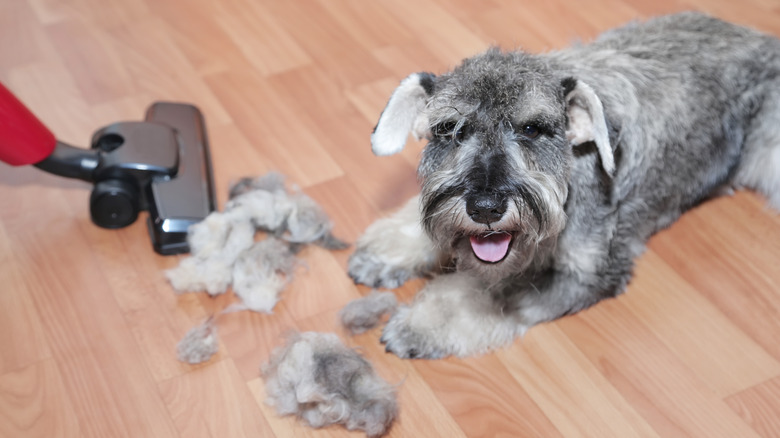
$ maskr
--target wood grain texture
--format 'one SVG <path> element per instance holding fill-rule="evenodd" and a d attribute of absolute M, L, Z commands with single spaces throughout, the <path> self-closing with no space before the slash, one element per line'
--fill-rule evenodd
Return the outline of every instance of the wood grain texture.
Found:
<path fill-rule="evenodd" d="M 171 415 L 181 436 L 185 437 L 262 437 L 271 435 L 271 428 L 255 402 L 249 388 L 230 359 L 215 362 L 213 366 L 201 367 L 187 374 L 164 381 L 159 384 L 159 390 L 167 406 L 166 412 Z"/>
<path fill-rule="evenodd" d="M 72 401 L 63 385 L 62 378 L 54 360 L 46 359 L 25 367 L 3 374 L 0 378 L 0 436 L 9 437 L 57 437 L 62 438 L 82 436 L 80 431 L 78 418 L 71 406 Z"/>
<path fill-rule="evenodd" d="M 597 437 L 602 436 L 657 436 L 657 432 L 635 411 L 635 407 L 628 403 L 617 388 L 608 383 L 608 378 L 582 352 L 577 350 L 571 342 L 556 326 L 544 326 L 527 336 L 522 345 L 514 346 L 498 353 L 499 357 L 509 370 L 513 378 L 518 381 L 545 414 L 558 428 L 564 436 L 584 435 Z"/>
<path fill-rule="evenodd" d="M 726 401 L 732 408 L 735 411 L 763 437 L 772 437 L 780 435 L 780 400 L 780 378 L 775 378 L 761 383 L 753 387 L 727 398 Z"/>
<path fill-rule="evenodd" d="M 267 404 L 259 368 L 292 329 L 334 332 L 373 363 L 378 373 L 397 386 L 401 413 L 390 437 L 772 437 L 780 435 L 780 216 L 755 194 L 743 192 L 704 203 L 652 239 L 626 294 L 581 313 L 534 329 L 506 349 L 478 358 L 406 362 L 384 352 L 377 329 L 352 338 L 338 324 L 337 313 L 345 303 L 370 291 L 352 283 L 345 273 L 350 251 L 329 252 L 312 246 L 300 254 L 304 262 L 272 314 L 234 313 L 218 316 L 220 352 L 205 364 L 190 366 L 176 361 L 175 345 L 187 330 L 236 301 L 230 293 L 213 299 L 203 294 L 175 295 L 162 274 L 180 260 L 153 253 L 143 221 L 121 230 L 101 230 L 90 223 L 88 211 L 89 184 L 48 175 L 32 167 L 0 165 L 0 437 L 323 437 L 364 436 L 335 426 L 314 431 L 292 418 L 279 418 Z M 694 8 L 780 36 L 780 0 L 600 0 L 576 1 L 454 0 L 187 0 L 0 0 L 0 78 L 62 141 L 86 147 L 94 130 L 118 120 L 140 120 L 147 106 L 156 99 L 196 103 L 206 115 L 219 204 L 225 205 L 229 185 L 239 178 L 278 170 L 325 207 L 335 224 L 335 234 L 353 243 L 371 222 L 401 206 L 418 188 L 415 169 L 423 142 L 411 142 L 398 156 L 378 158 L 370 154 L 369 135 L 392 90 L 411 72 L 441 72 L 491 45 L 535 51 L 555 50 L 630 20 Z M 396 292 L 401 300 L 409 300 L 425 281 L 411 281 Z"/>
<path fill-rule="evenodd" d="M 0 293 L 0 333 L 11 334 L 24 334 L 24 336 L 3 336 L 0 340 L 0 374 L 5 374 L 50 357 L 51 353 L 45 337 L 41 320 L 26 284 L 18 262 L 13 256 L 9 242 L 9 238 L 4 228 L 0 226 L 0 276 L 3 280 L 7 293 Z"/>

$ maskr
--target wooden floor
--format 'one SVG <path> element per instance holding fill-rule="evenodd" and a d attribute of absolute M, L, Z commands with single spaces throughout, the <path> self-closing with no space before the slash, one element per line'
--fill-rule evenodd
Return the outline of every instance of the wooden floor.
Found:
<path fill-rule="evenodd" d="M 175 345 L 187 330 L 232 301 L 229 295 L 213 300 L 202 294 L 175 295 L 161 273 L 179 260 L 153 253 L 143 220 L 122 231 L 99 230 L 88 220 L 88 184 L 51 176 L 31 167 L 0 166 L 0 437 L 217 437 L 362 436 L 335 428 L 314 431 L 289 418 L 279 418 L 266 404 L 259 367 L 290 330 L 335 331 L 369 358 L 383 377 L 399 385 L 400 415 L 391 437 L 632 437 L 780 437 L 780 217 L 753 194 L 742 193 L 703 205 L 651 241 L 626 294 L 575 316 L 534 328 L 523 339 L 496 353 L 467 360 L 403 361 L 382 351 L 377 330 L 351 339 L 338 326 L 335 315 L 344 304 L 368 291 L 351 283 L 344 270 L 350 250 L 334 253 L 311 247 L 302 254 L 309 268 L 300 271 L 272 315 L 234 313 L 220 318 L 221 352 L 205 365 L 189 366 L 176 361 Z M 391 91 L 406 74 L 418 71 L 440 72 L 492 44 L 541 51 L 565 46 L 632 19 L 687 9 L 700 9 L 780 36 L 780 0 L 590 0 L 584 1 L 446 0 L 0 0 L 0 79 L 64 141 L 86 147 L 93 131 L 109 122 L 141 119 L 147 105 L 157 99 L 197 103 L 206 115 L 221 206 L 231 181 L 277 169 L 324 205 L 335 221 L 337 234 L 353 242 L 370 222 L 394 209 L 414 193 L 419 143 L 396 157 L 376 158 L 370 153 L 369 134 Z M 414 281 L 398 291 L 407 300 L 422 284 Z"/>

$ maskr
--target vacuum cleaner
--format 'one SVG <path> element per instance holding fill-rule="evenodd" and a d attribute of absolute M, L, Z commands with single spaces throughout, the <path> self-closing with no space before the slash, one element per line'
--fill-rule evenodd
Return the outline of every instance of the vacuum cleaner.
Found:
<path fill-rule="evenodd" d="M 98 130 L 93 135 L 90 149 L 79 148 L 61 142 L 6 88 L 0 83 L 0 161 L 16 166 L 31 164 L 42 170 L 64 177 L 80 179 L 94 184 L 89 202 L 91 220 L 98 226 L 111 229 L 121 228 L 133 223 L 141 211 L 148 211 L 148 228 L 154 250 L 159 254 L 168 255 L 189 252 L 186 239 L 188 227 L 202 220 L 217 208 L 211 163 L 204 118 L 198 108 L 188 104 L 165 102 L 155 102 L 147 109 L 144 121 L 117 122 Z"/>

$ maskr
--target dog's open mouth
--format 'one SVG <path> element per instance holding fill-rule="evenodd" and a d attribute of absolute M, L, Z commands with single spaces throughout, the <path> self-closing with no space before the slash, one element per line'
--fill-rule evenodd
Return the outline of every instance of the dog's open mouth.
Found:
<path fill-rule="evenodd" d="M 471 247 L 475 255 L 479 260 L 490 263 L 496 263 L 504 259 L 510 251 L 510 246 L 512 239 L 512 234 L 505 232 L 496 232 L 486 234 L 469 236 Z"/>

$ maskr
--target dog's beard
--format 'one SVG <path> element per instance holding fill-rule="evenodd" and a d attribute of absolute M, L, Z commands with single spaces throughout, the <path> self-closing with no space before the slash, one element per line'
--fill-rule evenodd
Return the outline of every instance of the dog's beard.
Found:
<path fill-rule="evenodd" d="M 518 187 L 509 199 L 507 211 L 501 219 L 488 225 L 473 221 L 468 215 L 462 189 L 450 187 L 435 191 L 426 191 L 424 186 L 422 202 L 424 228 L 436 245 L 455 259 L 458 270 L 471 272 L 491 282 L 524 272 L 530 267 L 541 264 L 550 254 L 558 235 L 563 229 L 565 222 L 562 201 L 566 195 L 550 188 L 555 186 L 536 182 Z"/>

